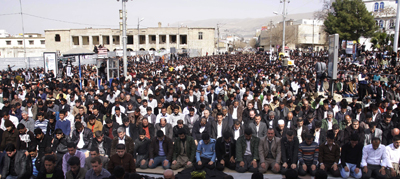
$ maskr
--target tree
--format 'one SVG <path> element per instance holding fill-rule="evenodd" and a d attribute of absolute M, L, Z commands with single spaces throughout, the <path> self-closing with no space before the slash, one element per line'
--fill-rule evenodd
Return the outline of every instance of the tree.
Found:
<path fill-rule="evenodd" d="M 256 48 L 257 46 L 257 40 L 254 38 L 252 38 L 249 42 L 249 46 L 252 48 Z"/>
<path fill-rule="evenodd" d="M 389 35 L 385 32 L 377 32 L 374 37 L 371 38 L 372 48 L 374 51 L 374 49 L 378 49 L 382 51 L 386 50 L 390 51 L 392 50 L 392 46 L 388 44 L 391 43 L 392 43 L 394 38 L 393 37 L 392 35 Z"/>
<path fill-rule="evenodd" d="M 339 38 L 342 40 L 358 40 L 361 36 L 366 37 L 372 37 L 378 28 L 375 23 L 374 16 L 369 12 L 367 10 L 364 3 L 360 0 L 336 0 L 336 2 L 333 2 L 332 5 L 333 10 L 329 13 L 324 23 L 325 27 L 325 31 L 329 34 L 339 34 Z"/>

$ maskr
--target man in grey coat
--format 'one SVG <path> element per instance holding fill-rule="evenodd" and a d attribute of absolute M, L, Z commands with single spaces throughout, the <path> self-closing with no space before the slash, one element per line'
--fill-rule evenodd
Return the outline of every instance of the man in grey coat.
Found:
<path fill-rule="evenodd" d="M 157 123 L 155 126 L 155 131 L 157 132 L 158 130 L 162 130 L 164 132 L 165 136 L 166 136 L 171 139 L 173 138 L 173 128 L 171 124 L 167 123 L 167 122 L 166 118 L 161 118 L 160 121 L 160 123 Z M 154 135 L 156 136 L 156 132 Z"/>
<path fill-rule="evenodd" d="M 380 139 L 381 141 L 382 139 L 382 135 L 383 133 L 381 129 L 377 128 L 376 129 L 377 124 L 376 122 L 372 122 L 367 125 L 369 125 L 369 129 L 365 129 L 365 135 L 364 146 L 368 145 L 372 143 L 372 138 L 376 137 Z"/>
<path fill-rule="evenodd" d="M 261 117 L 260 115 L 256 115 L 255 117 L 255 121 L 249 124 L 249 128 L 252 130 L 252 134 L 260 138 L 265 136 L 267 132 L 267 128 L 268 129 L 265 123 L 263 122 L 261 122 Z"/>
<path fill-rule="evenodd" d="M 15 145 L 11 143 L 8 143 L 5 148 L 6 154 L 4 158 L 3 169 L 1 177 L 1 179 L 11 178 L 9 179 L 25 178 L 29 178 L 32 172 L 32 167 L 26 167 L 30 165 L 31 165 L 30 160 L 28 160 L 27 155 L 25 155 L 24 151 L 17 151 Z"/>

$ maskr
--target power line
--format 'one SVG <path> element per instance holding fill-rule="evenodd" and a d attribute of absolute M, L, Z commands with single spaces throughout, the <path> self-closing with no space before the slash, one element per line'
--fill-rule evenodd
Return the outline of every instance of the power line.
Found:
<path fill-rule="evenodd" d="M 0 16 L 14 15 L 22 14 L 20 13 L 7 13 L 5 14 L 0 14 Z"/>
<path fill-rule="evenodd" d="M 23 13 L 25 15 L 38 18 L 48 20 L 59 22 L 74 24 L 80 25 L 93 26 L 107 26 L 105 27 L 114 26 L 112 25 L 104 25 L 94 24 L 90 24 L 75 22 L 61 20 L 49 18 L 35 15 L 31 14 Z"/>

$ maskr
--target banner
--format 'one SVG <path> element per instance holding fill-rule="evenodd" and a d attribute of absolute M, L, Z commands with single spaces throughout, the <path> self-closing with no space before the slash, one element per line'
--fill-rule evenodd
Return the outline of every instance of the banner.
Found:
<path fill-rule="evenodd" d="M 44 61 L 44 65 L 45 73 L 47 73 L 51 71 L 52 70 L 53 70 L 54 76 L 57 77 L 57 73 L 58 67 L 57 69 L 58 62 L 57 64 L 57 60 L 56 56 L 57 58 L 56 52 L 44 52 L 43 55 Z"/>

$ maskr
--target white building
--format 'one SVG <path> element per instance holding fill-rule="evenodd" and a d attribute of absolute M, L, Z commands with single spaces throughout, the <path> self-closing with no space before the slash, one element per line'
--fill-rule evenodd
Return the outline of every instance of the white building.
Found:
<path fill-rule="evenodd" d="M 127 29 L 127 49 L 133 51 L 147 51 L 170 50 L 170 48 L 174 48 L 177 50 L 194 49 L 202 55 L 206 55 L 207 51 L 210 55 L 214 50 L 214 46 L 215 28 L 187 27 L 161 27 L 161 23 L 159 23 L 158 27 L 145 28 L 141 29 Z M 87 28 L 85 29 L 69 29 L 45 30 L 46 44 L 46 50 L 63 53 L 73 48 L 78 47 L 85 48 L 89 50 L 93 50 L 95 46 L 101 45 L 105 47 L 110 51 L 122 48 L 122 33 L 119 29 L 101 28 L 97 29 L 93 28 Z"/>
<path fill-rule="evenodd" d="M 304 50 L 311 49 L 318 51 L 326 46 L 326 39 L 327 35 L 324 29 L 323 25 L 323 21 L 319 20 L 307 19 L 300 19 L 296 20 L 287 20 L 286 22 L 285 39 L 286 47 L 290 49 L 300 49 Z M 268 51 L 270 46 L 276 50 L 276 46 L 282 46 L 282 22 L 274 25 L 270 25 L 268 29 L 261 31 L 258 39 L 259 45 L 262 49 L 263 48 Z"/>
<path fill-rule="evenodd" d="M 0 30 L 0 58 L 5 58 L 24 57 L 24 43 L 25 43 L 26 55 L 26 57 L 38 57 L 43 56 L 43 52 L 45 52 L 45 37 L 42 37 L 42 35 L 37 33 L 25 33 L 25 41 L 22 35 L 22 34 L 11 36 L 4 30 Z"/>

